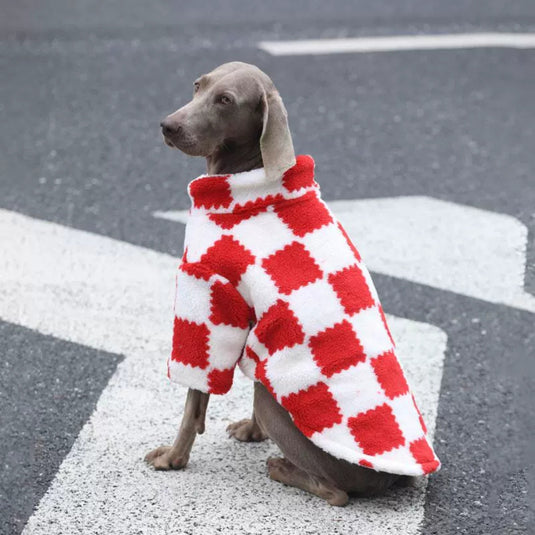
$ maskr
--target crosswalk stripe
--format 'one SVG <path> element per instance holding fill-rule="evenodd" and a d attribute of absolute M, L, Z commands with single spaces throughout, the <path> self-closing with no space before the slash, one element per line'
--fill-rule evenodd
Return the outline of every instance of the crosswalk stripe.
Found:
<path fill-rule="evenodd" d="M 272 55 L 277 56 L 319 54 L 387 52 L 392 51 L 461 49 L 480 48 L 515 48 L 520 49 L 535 48 L 535 33 L 512 33 L 489 32 L 485 33 L 465 33 L 451 34 L 387 36 L 323 39 L 296 40 L 284 41 L 263 41 L 258 43 L 258 47 Z"/>
<path fill-rule="evenodd" d="M 329 201 L 329 206 L 341 221 L 355 241 L 369 269 L 376 272 L 495 303 L 535 312 L 535 297 L 524 291 L 524 279 L 528 230 L 520 221 L 510 216 L 424 196 L 407 196 L 390 198 Z M 187 211 L 155 212 L 154 216 L 184 223 L 187 217 Z"/>
<path fill-rule="evenodd" d="M 271 481 L 265 475 L 264 460 L 277 449 L 271 444 L 242 445 L 224 437 L 225 424 L 251 412 L 251 382 L 239 375 L 230 394 L 212 399 L 206 433 L 197 440 L 189 468 L 180 473 L 160 474 L 143 465 L 142 455 L 163 440 L 172 440 L 186 393 L 166 381 L 164 359 L 169 349 L 176 260 L 168 255 L 0 209 L 0 240 L 5 249 L 0 258 L 0 318 L 44 333 L 126 356 L 100 398 L 94 414 L 84 427 L 40 505 L 27 524 L 24 534 L 105 533 L 210 533 L 221 527 L 223 533 L 262 533 L 262 518 L 270 517 L 270 528 L 279 533 L 297 533 L 306 517 L 308 528 L 320 531 L 324 525 L 335 523 L 342 532 L 379 533 L 384 525 L 403 534 L 417 534 L 424 514 L 425 482 L 417 488 L 399 490 L 384 498 L 356 503 L 344 509 L 321 508 L 308 515 L 311 497 Z M 435 326 L 394 317 L 388 318 L 397 341 L 400 355 L 432 435 L 434 429 L 447 336 Z"/>

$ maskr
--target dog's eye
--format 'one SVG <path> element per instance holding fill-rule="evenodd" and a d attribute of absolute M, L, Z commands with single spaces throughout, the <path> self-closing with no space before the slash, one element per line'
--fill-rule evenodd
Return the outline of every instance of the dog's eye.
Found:
<path fill-rule="evenodd" d="M 195 82 L 194 85 L 194 93 L 195 93 L 199 90 L 200 86 L 201 85 L 197 82 Z"/>
<path fill-rule="evenodd" d="M 230 103 L 232 102 L 231 98 L 226 95 L 221 95 L 220 97 L 219 95 L 218 102 L 225 105 L 231 104 Z"/>

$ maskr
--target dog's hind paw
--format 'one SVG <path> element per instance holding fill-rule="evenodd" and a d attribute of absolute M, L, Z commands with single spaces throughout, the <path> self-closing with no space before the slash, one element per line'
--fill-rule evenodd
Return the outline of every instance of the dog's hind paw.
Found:
<path fill-rule="evenodd" d="M 270 457 L 267 461 L 268 472 L 271 479 L 309 492 L 323 499 L 332 506 L 343 506 L 347 504 L 349 499 L 348 494 L 325 479 L 308 473 L 294 465 L 286 458 Z"/>

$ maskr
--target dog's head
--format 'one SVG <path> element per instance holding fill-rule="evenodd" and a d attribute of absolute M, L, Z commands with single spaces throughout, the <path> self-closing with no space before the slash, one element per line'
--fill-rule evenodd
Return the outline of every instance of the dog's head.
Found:
<path fill-rule="evenodd" d="M 189 155 L 209 157 L 219 151 L 230 150 L 234 147 L 259 145 L 267 178 L 276 177 L 295 164 L 295 156 L 287 119 L 287 113 L 281 98 L 271 79 L 256 66 L 240 62 L 230 62 L 222 65 L 195 80 L 193 100 L 165 118 L 161 123 L 165 143 L 171 147 L 176 148 Z"/>

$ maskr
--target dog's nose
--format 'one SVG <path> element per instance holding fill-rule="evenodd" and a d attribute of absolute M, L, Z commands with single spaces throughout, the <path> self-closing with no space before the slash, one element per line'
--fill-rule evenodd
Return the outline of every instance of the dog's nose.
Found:
<path fill-rule="evenodd" d="M 177 134 L 181 129 L 180 125 L 176 122 L 168 119 L 164 119 L 160 124 L 160 125 L 162 129 L 162 133 L 165 135 L 170 135 Z"/>

